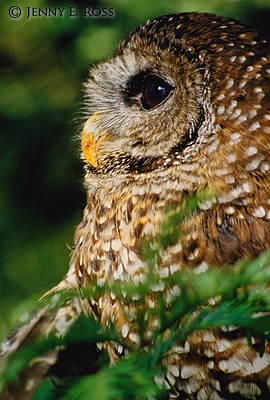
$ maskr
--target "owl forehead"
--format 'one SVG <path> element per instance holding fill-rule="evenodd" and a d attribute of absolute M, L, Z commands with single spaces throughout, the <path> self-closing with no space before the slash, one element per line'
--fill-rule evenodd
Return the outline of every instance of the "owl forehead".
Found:
<path fill-rule="evenodd" d="M 134 52 L 138 48 L 157 45 L 159 49 L 177 57 L 185 56 L 189 61 L 194 63 L 197 60 L 213 71 L 217 69 L 217 74 L 223 74 L 231 70 L 232 66 L 235 70 L 235 75 L 241 74 L 244 69 L 245 65 L 261 59 L 261 57 L 269 57 L 270 49 L 269 41 L 259 35 L 255 30 L 232 19 L 203 13 L 183 13 L 178 14 L 163 16 L 147 22 L 136 29 L 119 47 L 119 54 L 124 54 L 132 49 Z"/>
<path fill-rule="evenodd" d="M 135 29 L 125 41 L 120 45 L 119 52 L 124 52 L 129 48 L 137 48 L 139 42 L 143 42 L 158 43 L 160 48 L 169 49 L 177 54 L 188 52 L 195 53 L 203 50 L 213 53 L 215 52 L 209 48 L 209 44 L 213 44 L 225 45 L 231 41 L 236 41 L 236 46 L 241 44 L 246 45 L 251 44 L 254 39 L 257 35 L 256 31 L 242 24 L 235 20 L 210 14 L 202 13 L 181 13 L 162 16 L 149 21 Z"/>

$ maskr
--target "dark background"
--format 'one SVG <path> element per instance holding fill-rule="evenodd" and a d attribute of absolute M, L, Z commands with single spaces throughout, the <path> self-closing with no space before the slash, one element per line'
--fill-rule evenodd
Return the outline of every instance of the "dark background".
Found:
<path fill-rule="evenodd" d="M 82 83 L 86 79 L 89 66 L 112 55 L 118 42 L 137 25 L 149 18 L 173 12 L 206 11 L 236 18 L 257 28 L 270 37 L 270 0 L 190 0 L 166 1 L 148 0 L 76 1 L 14 0 L 14 2 L 0 1 L 0 57 L 1 63 L 0 86 L 0 155 L 0 338 L 4 336 L 18 317 L 25 310 L 43 293 L 58 282 L 67 271 L 69 256 L 72 247 L 74 227 L 79 223 L 84 205 L 85 199 L 81 185 L 82 177 L 82 167 L 79 157 L 78 137 L 82 123 L 81 105 L 82 99 Z M 27 19 L 27 7 L 76 7 L 78 14 L 82 14 L 85 5 L 114 8 L 114 17 L 102 18 L 69 17 L 67 11 L 65 17 L 34 17 Z M 16 20 L 9 17 L 9 7 L 19 5 L 24 13 Z"/>

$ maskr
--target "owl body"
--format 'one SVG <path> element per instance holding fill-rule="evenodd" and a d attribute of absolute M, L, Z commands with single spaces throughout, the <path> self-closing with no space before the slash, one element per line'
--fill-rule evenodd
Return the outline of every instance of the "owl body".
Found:
<path fill-rule="evenodd" d="M 200 273 L 210 268 L 220 268 L 225 264 L 231 267 L 244 257 L 253 258 L 270 247 L 270 100 L 270 43 L 254 31 L 233 20 L 206 14 L 188 13 L 160 17 L 137 28 L 120 46 L 115 58 L 96 67 L 85 87 L 86 91 L 85 106 L 88 119 L 83 130 L 82 143 L 85 165 L 85 187 L 87 195 L 87 203 L 82 221 L 75 232 L 75 243 L 70 266 L 65 282 L 77 288 L 93 284 L 100 286 L 117 282 L 131 282 L 137 285 L 144 281 L 149 267 L 142 251 L 143 243 L 151 243 L 156 249 L 155 275 L 161 278 L 189 268 Z M 164 361 L 170 398 L 207 400 L 234 399 L 266 399 L 270 397 L 270 348 L 268 344 L 262 357 L 259 353 L 259 345 L 255 339 L 252 345 L 247 344 L 245 334 L 235 329 L 215 329 L 194 333 L 171 350 Z M 132 320 L 129 315 L 136 314 L 136 301 L 128 303 L 113 293 L 81 300 L 81 311 L 91 314 L 106 327 L 112 320 L 123 339 L 123 347 L 106 343 L 102 348 L 109 353 L 112 362 L 125 355 L 125 347 L 137 346 L 141 339 L 137 332 L 136 319 Z M 163 248 L 154 243 L 169 214 L 181 209 L 186 200 L 196 194 L 199 199 L 198 208 L 183 219 L 178 239 Z M 161 284 L 143 303 L 145 311 L 154 306 L 156 296 L 164 296 L 166 307 L 170 307 L 170 288 L 163 288 Z M 212 193 L 209 197 L 199 197 L 205 192 Z"/>
<path fill-rule="evenodd" d="M 256 33 L 230 20 L 198 14 L 185 14 L 159 18 L 141 27 L 122 44 L 115 59 L 98 67 L 86 86 L 89 109 L 97 116 L 86 129 L 95 132 L 97 166 L 86 165 L 85 183 L 88 199 L 83 221 L 75 235 L 75 248 L 71 265 L 76 270 L 82 284 L 94 280 L 98 285 L 118 281 L 144 282 L 147 265 L 141 253 L 141 243 L 155 237 L 168 216 L 167 210 L 177 210 L 190 195 L 215 190 L 212 197 L 199 203 L 199 209 L 183 222 L 179 240 L 161 251 L 156 270 L 157 276 L 166 276 L 189 267 L 198 271 L 233 264 L 244 257 L 255 257 L 270 246 L 269 134 L 269 103 L 270 53 L 269 44 Z M 238 398 L 264 398 L 269 392 L 267 381 L 270 371 L 268 346 L 263 357 L 258 356 L 258 343 L 248 346 L 244 335 L 239 332 L 216 330 L 191 335 L 188 340 L 172 350 L 165 361 L 172 398 L 207 399 Z M 136 332 L 136 326 L 126 318 L 130 311 L 123 302 L 113 296 L 93 300 L 98 319 L 105 324 L 112 320 L 128 345 L 139 344 L 140 339 Z M 165 85 L 166 98 L 158 97 L 153 86 L 161 84 L 160 77 L 170 86 Z M 116 347 L 108 345 L 106 349 L 113 361 L 123 354 Z M 152 301 L 145 299 L 145 311 Z M 160 290 L 159 295 L 168 296 L 168 292 Z"/>
<path fill-rule="evenodd" d="M 181 167 L 166 158 L 161 169 L 145 173 L 145 179 L 136 173 L 133 177 L 124 177 L 116 183 L 112 177 L 106 182 L 100 182 L 89 195 L 82 223 L 78 226 L 75 238 L 76 245 L 71 264 L 71 272 L 75 270 L 81 285 L 88 285 L 90 281 L 101 286 L 121 281 L 138 284 L 144 282 L 148 266 L 142 254 L 142 243 L 155 237 L 168 216 L 167 210 L 175 210 L 193 193 L 192 188 L 196 184 L 199 191 L 207 188 L 210 180 L 206 172 L 201 174 L 201 181 L 194 182 L 191 174 L 183 183 L 180 178 L 182 174 Z M 167 371 L 166 379 L 171 389 L 170 398 L 193 399 L 224 399 L 267 398 L 269 391 L 267 382 L 270 372 L 270 348 L 267 344 L 263 358 L 258 354 L 259 344 L 255 339 L 252 348 L 247 342 L 246 335 L 236 330 L 217 330 L 196 333 L 172 348 L 164 362 Z M 209 200 L 200 203 L 200 210 L 193 215 L 189 215 L 182 227 L 180 240 L 160 252 L 161 261 L 156 266 L 156 275 L 162 277 L 171 275 L 189 267 L 198 273 L 212 267 L 218 268 L 225 264 L 232 264 L 244 257 L 258 254 L 269 246 L 269 223 L 267 218 L 257 218 L 253 215 L 257 205 L 254 194 L 244 190 L 249 184 L 247 180 L 236 186 L 226 186 L 236 195 L 225 202 L 216 195 Z M 115 297 L 114 293 L 89 300 L 90 311 L 106 327 L 112 320 L 128 348 L 140 345 L 141 338 L 137 333 L 137 326 L 126 317 L 136 305 L 136 300 L 133 305 Z M 105 343 L 102 349 L 110 354 L 111 363 L 123 356 L 125 349 L 121 346 Z M 150 298 L 146 298 L 144 304 L 145 310 L 155 306 L 155 295 L 170 299 L 169 294 L 162 286 Z M 166 300 L 169 309 L 171 302 Z M 222 191 L 225 185 L 221 184 Z"/>

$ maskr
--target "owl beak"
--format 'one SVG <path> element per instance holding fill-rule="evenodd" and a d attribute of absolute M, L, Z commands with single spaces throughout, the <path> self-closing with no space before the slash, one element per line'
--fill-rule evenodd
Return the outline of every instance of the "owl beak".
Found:
<path fill-rule="evenodd" d="M 96 168 L 98 164 L 97 162 L 96 149 L 96 140 L 94 132 L 95 132 L 94 125 L 98 118 L 97 113 L 94 113 L 87 121 L 84 126 L 82 132 L 81 138 L 81 142 L 82 150 L 86 159 L 92 166 Z"/>

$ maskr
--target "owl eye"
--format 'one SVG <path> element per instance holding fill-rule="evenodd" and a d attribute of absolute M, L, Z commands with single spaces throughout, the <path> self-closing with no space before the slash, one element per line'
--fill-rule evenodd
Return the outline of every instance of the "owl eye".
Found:
<path fill-rule="evenodd" d="M 135 104 L 139 102 L 144 109 L 148 110 L 154 108 L 165 100 L 174 88 L 167 82 L 164 79 L 157 75 L 149 73 L 149 71 L 144 71 L 133 77 L 129 83 L 125 91 L 124 90 L 125 100 L 130 104 Z"/>
<path fill-rule="evenodd" d="M 141 102 L 142 106 L 146 109 L 151 109 L 158 105 L 165 100 L 173 89 L 173 87 L 160 77 L 156 75 L 147 75 L 144 79 L 141 94 L 142 92 Z"/>

